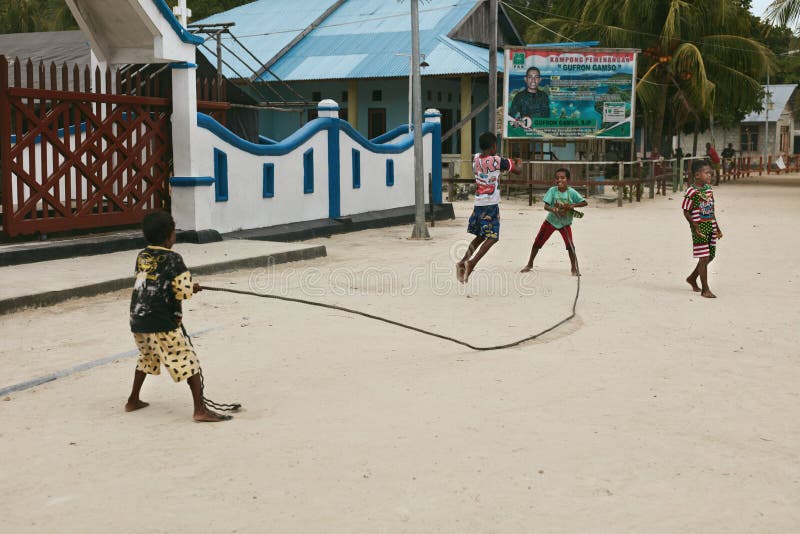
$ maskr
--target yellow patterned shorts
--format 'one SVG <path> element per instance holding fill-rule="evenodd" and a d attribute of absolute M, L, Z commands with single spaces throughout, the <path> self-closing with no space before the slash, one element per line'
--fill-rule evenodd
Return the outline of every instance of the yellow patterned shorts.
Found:
<path fill-rule="evenodd" d="M 140 353 L 136 368 L 139 371 L 154 375 L 160 375 L 160 364 L 164 365 L 175 382 L 186 380 L 200 371 L 199 359 L 180 328 L 172 331 L 149 333 L 134 333 L 134 338 Z"/>

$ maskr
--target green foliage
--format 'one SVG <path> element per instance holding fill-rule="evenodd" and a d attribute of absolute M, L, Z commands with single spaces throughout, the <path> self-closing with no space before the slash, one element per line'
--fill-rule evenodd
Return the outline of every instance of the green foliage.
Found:
<path fill-rule="evenodd" d="M 217 13 L 223 12 L 245 4 L 253 2 L 255 0 L 190 0 L 187 5 L 192 12 L 192 17 L 190 21 L 197 21 Z"/>
<path fill-rule="evenodd" d="M 0 5 L 0 33 L 6 34 L 13 33 L 70 30 L 78 28 L 64 0 L 1 0 Z"/>
<path fill-rule="evenodd" d="M 604 47 L 641 49 L 637 66 L 638 80 L 636 94 L 651 139 L 662 139 L 687 127 L 693 129 L 709 122 L 711 116 L 733 121 L 760 106 L 763 82 L 769 69 L 774 69 L 774 55 L 760 42 L 764 37 L 749 11 L 749 0 L 580 0 L 561 0 L 553 3 L 548 13 L 536 13 L 533 17 L 540 25 L 529 24 L 526 34 L 529 42 L 544 42 L 556 40 L 552 30 L 572 40 L 599 40 Z"/>
<path fill-rule="evenodd" d="M 63 0 L 0 0 L 0 33 L 5 34 L 14 33 L 68 30 L 78 29 L 77 24 L 73 18 L 69 9 Z M 228 10 L 253 1 L 254 0 L 189 0 L 188 4 L 193 13 L 192 20 L 199 20 L 213 14 Z M 177 4 L 176 0 L 167 0 L 169 5 Z"/>

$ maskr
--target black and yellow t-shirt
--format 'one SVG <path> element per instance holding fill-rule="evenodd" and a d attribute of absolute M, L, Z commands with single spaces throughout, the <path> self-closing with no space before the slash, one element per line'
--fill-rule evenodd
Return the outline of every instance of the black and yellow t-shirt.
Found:
<path fill-rule="evenodd" d="M 155 246 L 149 246 L 138 254 L 135 269 L 136 279 L 131 298 L 130 313 L 131 332 L 146 333 L 171 331 L 178 328 L 182 315 L 181 301 L 190 298 L 192 294 L 192 282 L 191 275 L 179 254 L 166 248 Z"/>

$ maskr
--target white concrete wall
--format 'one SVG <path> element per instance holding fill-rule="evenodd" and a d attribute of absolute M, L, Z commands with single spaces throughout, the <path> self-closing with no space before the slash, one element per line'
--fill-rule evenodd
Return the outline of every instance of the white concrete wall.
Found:
<path fill-rule="evenodd" d="M 414 205 L 415 182 L 413 170 L 413 145 L 400 154 L 380 154 L 371 152 L 346 134 L 340 140 L 341 184 L 341 214 L 347 215 Z M 423 136 L 425 180 L 425 198 L 427 203 L 429 190 L 427 177 L 431 169 L 431 134 Z M 360 151 L 360 188 L 353 189 L 352 152 L 354 148 Z M 386 159 L 394 160 L 394 186 L 386 186 Z"/>
<path fill-rule="evenodd" d="M 389 209 L 414 205 L 413 138 L 403 131 L 373 144 L 337 117 L 339 109 L 335 102 L 328 100 L 320 103 L 319 112 L 320 118 L 310 122 L 281 142 L 268 145 L 256 145 L 240 139 L 207 116 L 201 115 L 192 138 L 191 157 L 196 175 L 178 176 L 172 179 L 172 211 L 178 228 L 184 230 L 212 229 L 222 233 Z M 425 187 L 426 203 L 429 198 L 428 175 L 441 168 L 441 154 L 433 147 L 439 147 L 441 134 L 438 111 L 428 109 L 423 132 Z M 227 156 L 228 196 L 227 201 L 216 198 L 215 149 L 222 151 Z M 304 153 L 313 148 L 314 174 L 313 193 L 304 192 Z M 263 167 L 266 162 L 274 165 L 274 197 L 263 198 Z M 352 151 L 355 147 L 360 153 L 360 188 L 353 188 Z M 394 161 L 394 184 L 386 185 L 386 160 Z M 329 137 L 338 135 L 338 152 L 329 158 L 328 149 L 337 145 Z M 330 184 L 334 183 L 337 170 L 339 174 L 339 188 L 329 195 Z M 441 191 L 441 170 L 433 177 Z"/>
<path fill-rule="evenodd" d="M 209 130 L 199 128 L 197 140 L 201 148 L 194 150 L 200 176 L 214 176 L 214 147 L 226 153 L 228 162 L 228 201 L 215 201 L 215 186 L 197 186 L 209 208 L 208 222 L 206 228 L 227 232 L 323 218 L 328 218 L 327 132 L 323 130 L 284 156 L 259 156 L 248 153 L 222 140 Z M 314 170 L 314 193 L 304 193 L 304 178 L 303 155 L 309 148 L 313 148 Z M 274 198 L 263 198 L 263 163 L 274 163 Z M 172 198 L 177 198 L 185 191 L 175 186 Z M 176 212 L 176 223 L 180 215 Z"/>

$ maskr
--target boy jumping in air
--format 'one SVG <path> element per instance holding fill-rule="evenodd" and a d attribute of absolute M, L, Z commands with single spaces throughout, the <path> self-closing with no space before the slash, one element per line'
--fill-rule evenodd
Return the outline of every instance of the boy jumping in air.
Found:
<path fill-rule="evenodd" d="M 500 221 L 499 208 L 500 196 L 499 177 L 501 172 L 506 171 L 521 175 L 521 162 L 518 158 L 513 161 L 496 155 L 497 149 L 497 138 L 492 132 L 484 132 L 479 138 L 480 153 L 474 155 L 473 162 L 473 171 L 475 176 L 476 186 L 474 208 L 469 220 L 467 231 L 476 236 L 469 245 L 464 256 L 456 265 L 456 272 L 458 280 L 463 283 L 467 282 L 472 271 L 480 260 L 499 239 Z"/>
<path fill-rule="evenodd" d="M 717 223 L 715 216 L 713 191 L 710 184 L 715 172 L 707 162 L 702 160 L 695 160 L 692 164 L 692 169 L 694 184 L 689 186 L 684 196 L 682 204 L 683 213 L 691 228 L 693 247 L 693 257 L 698 258 L 698 264 L 686 280 L 695 292 L 700 292 L 702 297 L 709 298 L 716 298 L 709 288 L 707 271 L 708 265 L 715 258 L 716 241 L 722 238 L 723 234 Z M 701 287 L 696 284 L 699 276 Z"/>
<path fill-rule="evenodd" d="M 198 422 L 216 422 L 228 420 L 233 417 L 215 413 L 207 409 L 204 403 L 199 361 L 192 346 L 182 331 L 182 301 L 203 289 L 198 283 L 193 283 L 191 275 L 179 254 L 170 250 L 176 241 L 175 224 L 170 214 L 164 211 L 146 214 L 142 224 L 143 232 L 148 246 L 138 254 L 135 269 L 136 279 L 131 299 L 130 314 L 130 326 L 140 354 L 137 364 L 131 393 L 125 406 L 126 413 L 149 406 L 140 399 L 140 392 L 147 374 L 159 375 L 162 363 L 175 382 L 186 380 L 191 391 L 194 405 L 193 419 Z"/>
<path fill-rule="evenodd" d="M 550 188 L 544 196 L 544 209 L 549 212 L 545 220 L 542 224 L 533 244 L 528 262 L 521 272 L 528 272 L 532 269 L 535 258 L 541 248 L 556 230 L 560 233 L 564 241 L 571 263 L 571 272 L 573 276 L 580 276 L 571 230 L 572 218 L 577 212 L 573 208 L 586 206 L 587 202 L 577 191 L 569 186 L 571 175 L 569 170 L 565 168 L 558 168 L 555 173 L 556 185 Z"/>

